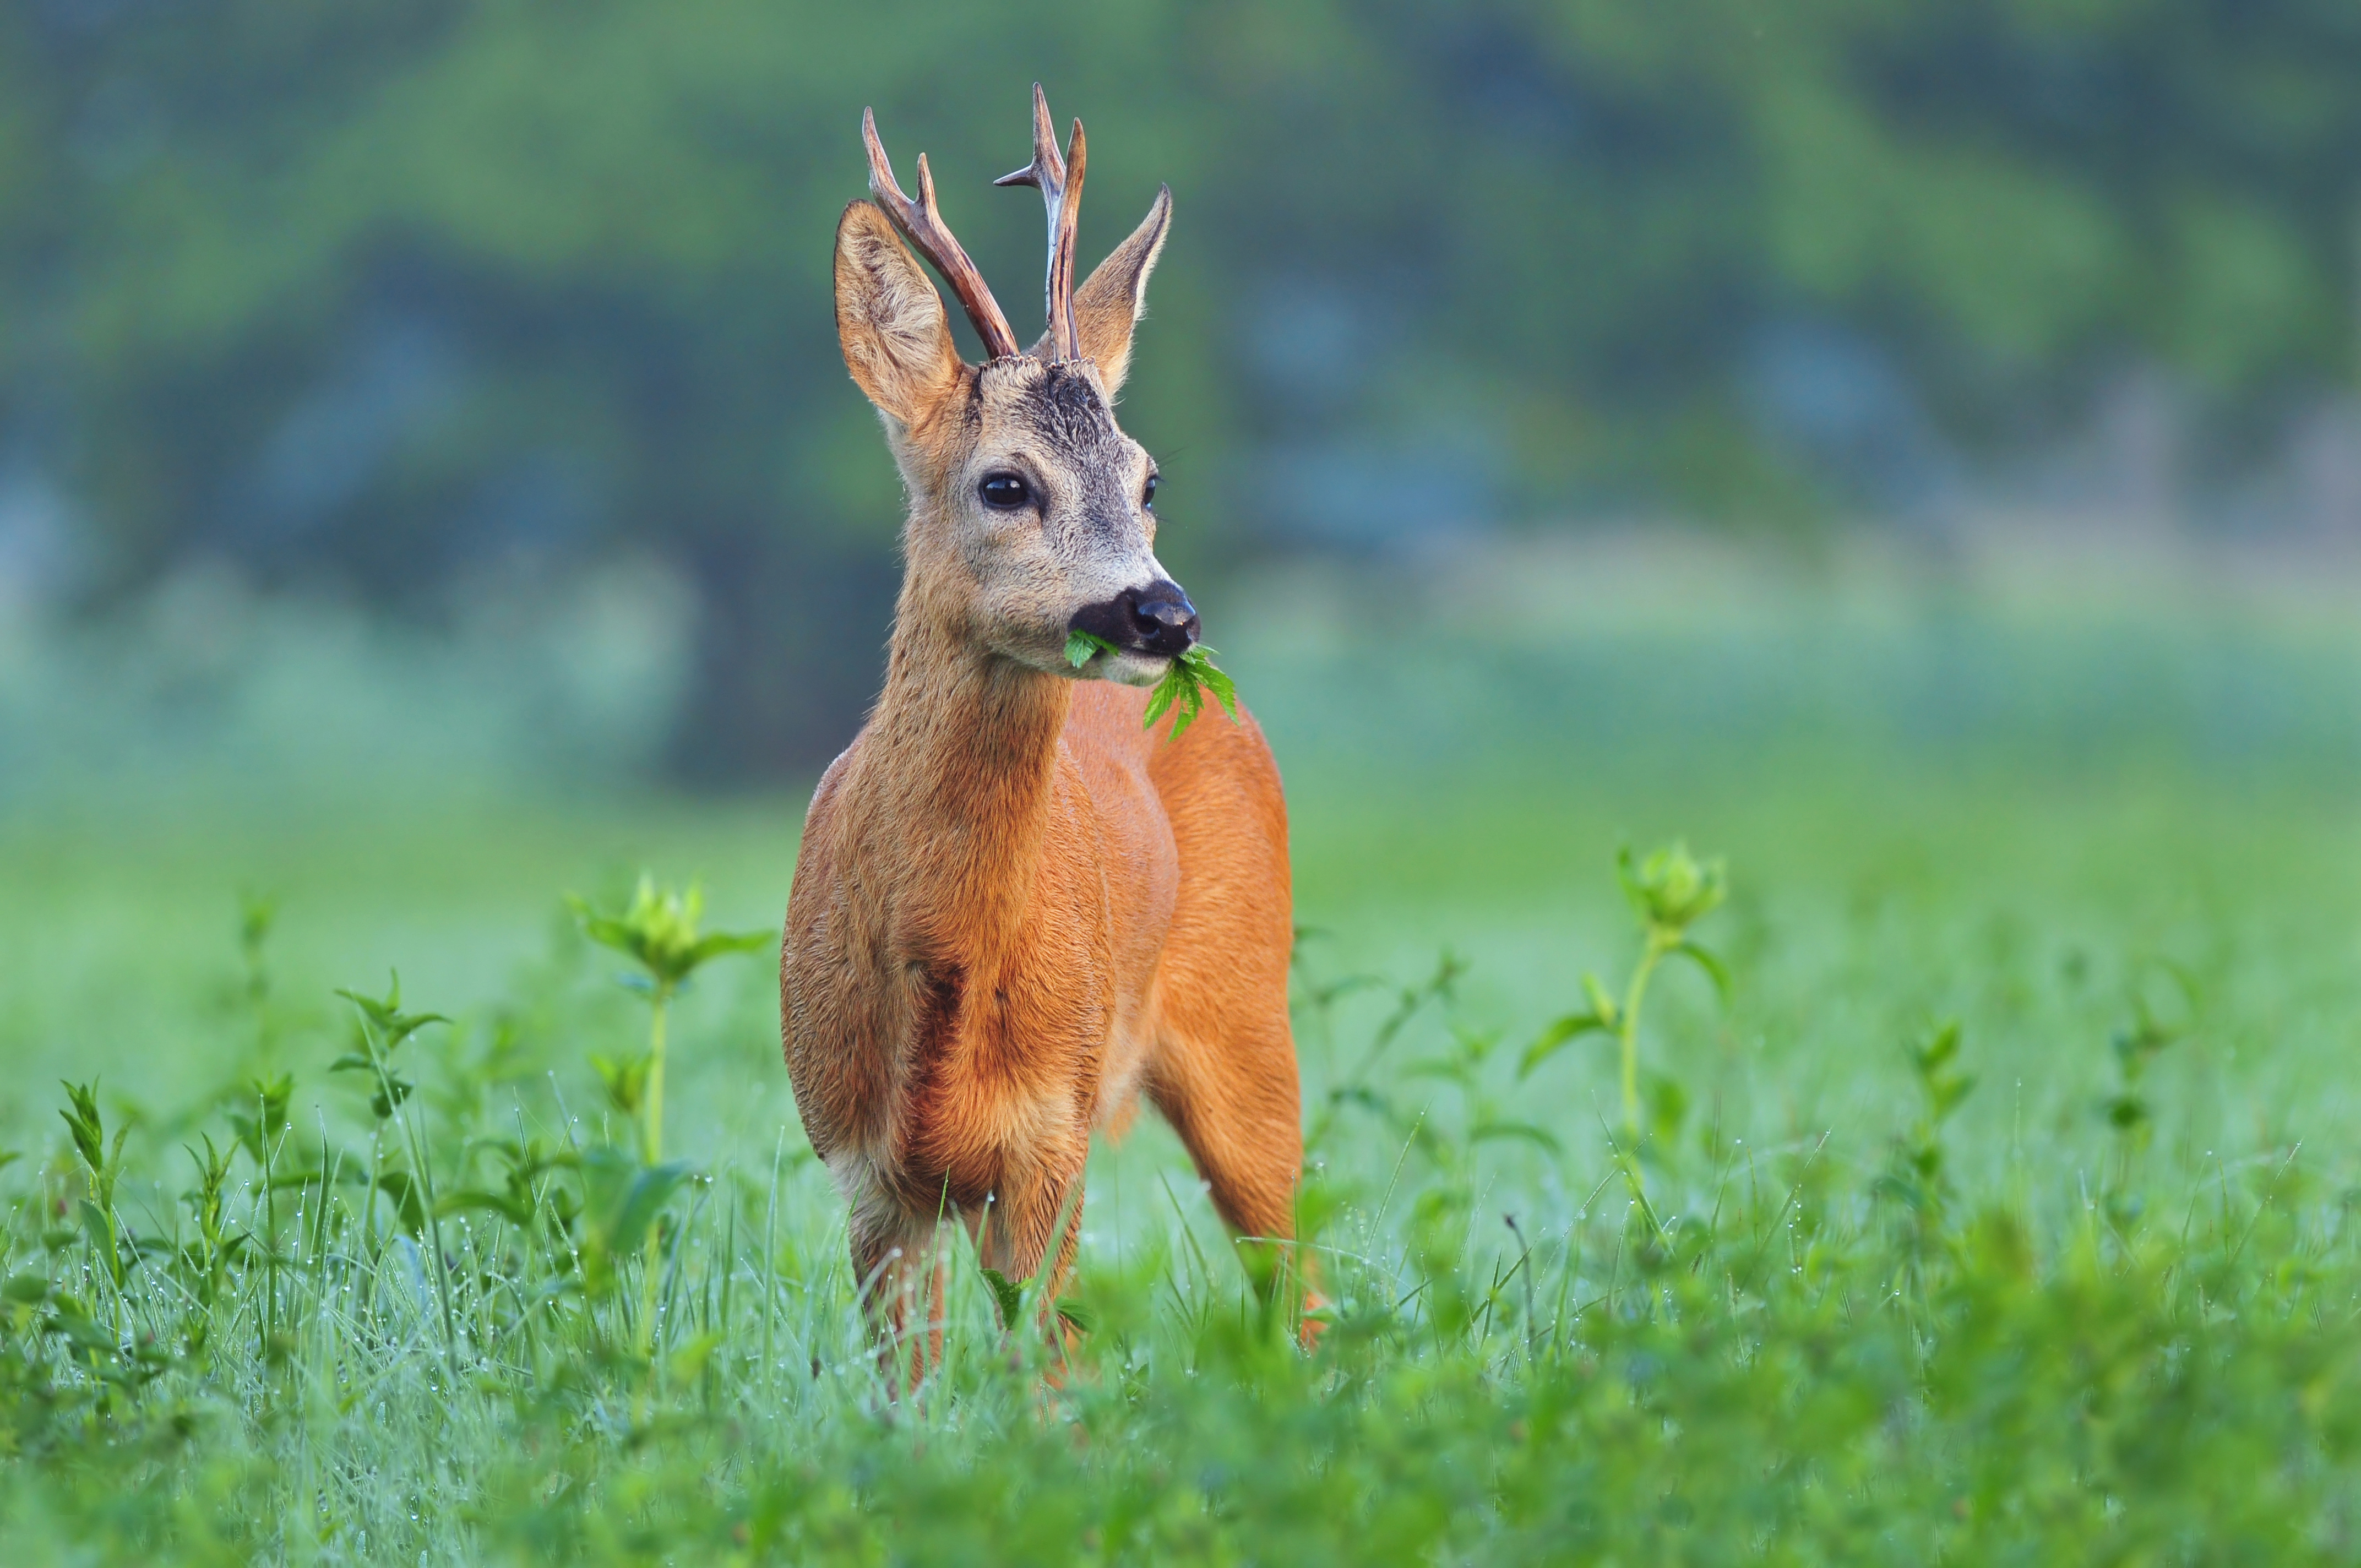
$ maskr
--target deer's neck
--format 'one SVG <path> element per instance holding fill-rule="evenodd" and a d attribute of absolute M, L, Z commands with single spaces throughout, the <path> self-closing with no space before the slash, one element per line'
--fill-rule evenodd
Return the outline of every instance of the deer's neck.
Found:
<path fill-rule="evenodd" d="M 1069 682 L 989 653 L 905 600 L 892 641 L 887 681 L 870 727 L 869 772 L 879 784 L 886 842 L 872 844 L 895 864 L 897 925 L 922 944 L 971 962 L 986 962 L 1018 934 L 1047 837 L 1056 781 L 1057 748 L 1071 703 Z"/>

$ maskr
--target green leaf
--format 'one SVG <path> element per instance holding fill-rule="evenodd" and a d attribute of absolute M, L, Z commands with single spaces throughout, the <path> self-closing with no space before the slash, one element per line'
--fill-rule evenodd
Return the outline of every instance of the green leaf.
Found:
<path fill-rule="evenodd" d="M 1070 631 L 1063 654 L 1071 666 L 1079 669 L 1087 664 L 1092 658 L 1101 652 L 1112 652 L 1115 651 L 1114 643 L 1085 630 L 1078 629 Z"/>
<path fill-rule="evenodd" d="M 421 1187 L 407 1171 L 389 1170 L 380 1173 L 376 1184 L 393 1202 L 400 1223 L 413 1239 L 420 1236 L 424 1229 L 426 1219 Z"/>
<path fill-rule="evenodd" d="M 128 1266 L 138 1261 L 136 1251 L 130 1252 L 127 1258 L 117 1239 L 117 1229 L 107 1211 L 87 1197 L 77 1201 L 77 1208 L 85 1235 L 112 1279 L 119 1286 L 123 1283 Z"/>
<path fill-rule="evenodd" d="M 1175 678 L 1180 668 L 1177 661 L 1172 668 L 1152 691 L 1144 716 L 1143 728 L 1151 728 L 1173 704 L 1183 689 L 1183 684 Z"/>
<path fill-rule="evenodd" d="M 1565 1015 L 1551 1024 L 1526 1048 L 1520 1060 L 1518 1076 L 1521 1080 L 1575 1039 L 1590 1033 L 1612 1034 L 1612 1025 L 1596 1012 Z"/>
<path fill-rule="evenodd" d="M 1335 1104 L 1356 1104 L 1382 1115 L 1391 1115 L 1393 1109 L 1391 1102 L 1373 1089 L 1363 1085 L 1347 1085 L 1334 1088 L 1329 1091 L 1329 1101 Z"/>
<path fill-rule="evenodd" d="M 701 938 L 689 951 L 689 967 L 693 969 L 716 957 L 738 953 L 759 953 L 768 951 L 776 945 L 777 938 L 767 930 L 732 934 L 718 933 Z"/>
<path fill-rule="evenodd" d="M 76 1348 L 88 1353 L 115 1354 L 120 1348 L 114 1333 L 97 1324 L 83 1303 L 73 1297 L 60 1297 L 55 1303 L 51 1317 L 44 1326 L 46 1332 L 65 1339 Z"/>
<path fill-rule="evenodd" d="M 69 1096 L 70 1108 L 59 1112 L 70 1129 L 78 1154 L 93 1178 L 103 1178 L 107 1168 L 103 1114 L 95 1100 L 97 1082 L 94 1079 L 90 1084 L 82 1085 L 61 1081 Z"/>
<path fill-rule="evenodd" d="M 620 1058 L 594 1055 L 589 1058 L 590 1064 L 600 1079 L 609 1104 L 625 1118 L 637 1117 L 644 1102 L 646 1085 L 652 1066 L 652 1058 L 644 1053 Z"/>
<path fill-rule="evenodd" d="M 409 1097 L 415 1086 L 411 1081 L 389 1073 L 370 1099 L 371 1111 L 380 1122 L 391 1116 L 395 1108 Z"/>
<path fill-rule="evenodd" d="M 1590 1002 L 1593 1014 L 1609 1029 L 1616 1027 L 1620 1020 L 1618 1004 L 1594 973 L 1585 972 L 1581 981 L 1586 998 Z"/>
<path fill-rule="evenodd" d="M 265 1163 L 271 1142 L 290 1130 L 289 1110 L 293 1086 L 292 1075 L 282 1074 L 273 1080 L 252 1079 L 247 1081 L 244 1110 L 234 1105 L 227 1115 L 238 1142 L 247 1149 L 258 1165 Z"/>
<path fill-rule="evenodd" d="M 1512 1139 L 1529 1142 L 1552 1153 L 1561 1152 L 1561 1145 L 1554 1135 L 1532 1124 L 1509 1119 L 1492 1119 L 1477 1122 L 1467 1134 L 1470 1143 L 1504 1139 Z"/>
<path fill-rule="evenodd" d="M 1906 1047 L 1916 1069 L 1922 1077 L 1929 1077 L 1957 1056 L 1960 1045 L 1961 1026 L 1958 1020 L 1950 1018 L 1936 1027 L 1923 1044 Z"/>
<path fill-rule="evenodd" d="M 482 1211 L 497 1213 L 517 1226 L 523 1227 L 530 1224 L 533 1216 L 533 1205 L 529 1199 L 519 1195 L 496 1193 L 481 1189 L 464 1189 L 440 1196 L 435 1212 L 445 1216 L 469 1211 Z"/>
<path fill-rule="evenodd" d="M 1730 990 L 1730 981 L 1727 970 L 1718 958 L 1694 942 L 1684 940 L 1670 949 L 1672 954 L 1688 959 L 1705 973 L 1714 987 L 1719 999 L 1727 1004 Z"/>
<path fill-rule="evenodd" d="M 1236 693 L 1234 680 L 1209 662 L 1202 663 L 1200 672 L 1205 685 L 1222 705 L 1235 722 L 1238 717 Z"/>
<path fill-rule="evenodd" d="M 1025 1288 L 990 1266 L 983 1266 L 980 1271 L 993 1296 L 1004 1330 L 1014 1330 L 1022 1312 Z"/>
<path fill-rule="evenodd" d="M 1177 710 L 1177 715 L 1167 741 L 1179 739 L 1204 708 L 1206 693 L 1210 690 L 1235 723 L 1239 719 L 1234 681 L 1211 662 L 1214 651 L 1199 644 L 1175 657 L 1151 694 L 1144 717 L 1144 728 L 1151 728 L 1169 711 Z"/>
<path fill-rule="evenodd" d="M 1097 1325 L 1097 1313 L 1084 1303 L 1070 1298 L 1059 1300 L 1054 1307 L 1058 1316 L 1077 1332 L 1085 1335 L 1094 1332 Z"/>
<path fill-rule="evenodd" d="M 700 885 L 692 883 L 685 891 L 659 890 L 651 876 L 642 874 L 630 903 L 620 913 L 600 912 L 578 897 L 568 899 L 585 935 L 594 942 L 631 958 L 646 972 L 651 994 L 661 1003 L 708 960 L 729 953 L 765 951 L 777 940 L 770 932 L 699 935 L 704 903 Z"/>
<path fill-rule="evenodd" d="M 368 1026 L 377 1034 L 380 1049 L 388 1054 L 419 1030 L 431 1024 L 450 1024 L 450 1018 L 437 1014 L 407 1014 L 401 1011 L 398 971 L 390 973 L 390 990 L 384 998 L 372 998 L 348 989 L 339 989 L 335 993 L 355 1004 Z"/>
<path fill-rule="evenodd" d="M 595 1241 L 610 1256 L 625 1255 L 640 1246 L 665 1202 L 694 1172 L 685 1161 L 649 1166 L 615 1149 L 599 1149 L 583 1155 L 581 1162 L 585 1193 L 584 1213 Z"/>

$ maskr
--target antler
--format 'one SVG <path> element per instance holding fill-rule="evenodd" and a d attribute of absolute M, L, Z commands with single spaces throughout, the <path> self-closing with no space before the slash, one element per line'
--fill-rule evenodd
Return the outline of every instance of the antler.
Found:
<path fill-rule="evenodd" d="M 1060 158 L 1044 91 L 1037 82 L 1034 88 L 1035 156 L 1027 167 L 994 181 L 998 186 L 1034 185 L 1043 192 L 1049 225 L 1049 254 L 1046 289 L 1051 359 L 1071 360 L 1082 357 L 1073 311 L 1074 259 L 1079 206 L 1087 159 L 1082 123 L 1075 119 L 1065 156 Z"/>
<path fill-rule="evenodd" d="M 869 165 L 869 191 L 899 232 L 931 262 L 959 297 L 990 358 L 1016 357 L 1022 353 L 1016 336 L 973 262 L 939 217 L 931 174 L 924 153 L 917 160 L 918 200 L 914 202 L 899 189 L 875 129 L 873 111 L 864 107 L 862 127 Z"/>

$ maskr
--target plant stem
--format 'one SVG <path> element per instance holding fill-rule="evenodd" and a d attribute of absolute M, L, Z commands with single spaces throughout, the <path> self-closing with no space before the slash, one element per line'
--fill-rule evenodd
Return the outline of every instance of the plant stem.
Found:
<path fill-rule="evenodd" d="M 275 1157 L 277 1149 L 269 1123 L 268 1096 L 258 1095 L 257 1112 L 258 1140 L 263 1151 L 262 1172 L 266 1245 L 266 1294 L 261 1314 L 262 1343 L 265 1364 L 269 1364 L 270 1343 L 275 1336 L 279 1290 L 280 1259 L 277 1247 L 275 1181 Z"/>
<path fill-rule="evenodd" d="M 666 1047 L 666 1023 L 669 992 L 660 988 L 654 994 L 652 1009 L 650 1063 L 645 1098 L 643 1145 L 645 1163 L 651 1166 L 660 1163 L 664 1116 L 664 1092 Z"/>
<path fill-rule="evenodd" d="M 451 1299 L 451 1288 L 440 1227 L 439 1201 L 423 1131 L 413 1126 L 395 1089 L 384 1043 L 365 1028 L 364 1036 L 381 1090 L 390 1102 L 392 1118 L 412 1161 L 412 1180 L 416 1186 L 424 1221 L 423 1239 L 432 1250 L 433 1278 L 443 1327 L 446 1371 L 456 1379 L 458 1368 L 456 1320 Z"/>
<path fill-rule="evenodd" d="M 1620 1081 L 1624 1135 L 1627 1146 L 1635 1148 L 1640 1134 L 1640 1106 L 1638 1088 L 1638 1027 L 1642 1002 L 1653 970 L 1676 940 L 1652 925 L 1620 1013 L 1618 1035 L 1620 1050 Z"/>
<path fill-rule="evenodd" d="M 644 1107 L 643 1156 L 645 1164 L 652 1168 L 661 1162 L 667 1015 L 670 989 L 660 982 L 652 1001 L 650 1062 Z M 641 1348 L 650 1360 L 650 1377 L 653 1384 L 656 1310 L 661 1258 L 661 1221 L 651 1225 L 645 1247 L 642 1297 Z"/>

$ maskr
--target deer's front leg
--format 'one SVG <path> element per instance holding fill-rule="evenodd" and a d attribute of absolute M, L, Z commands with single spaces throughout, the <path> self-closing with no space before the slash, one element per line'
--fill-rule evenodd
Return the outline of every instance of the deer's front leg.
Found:
<path fill-rule="evenodd" d="M 912 1214 L 884 1201 L 882 1195 L 873 1201 L 857 1203 L 851 1216 L 849 1239 L 862 1309 L 876 1340 L 881 1366 L 896 1398 L 915 1387 L 942 1354 L 947 1256 L 935 1216 Z"/>
<path fill-rule="evenodd" d="M 1054 1303 L 1069 1282 L 1078 1249 L 1083 1196 L 1082 1160 L 1075 1157 L 1054 1172 L 1044 1171 L 995 1195 L 976 1238 L 981 1262 L 1016 1284 L 1027 1285 L 1041 1272 L 1044 1257 L 1052 1258 L 1042 1294 L 1029 1305 L 1048 1323 Z"/>

